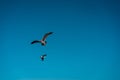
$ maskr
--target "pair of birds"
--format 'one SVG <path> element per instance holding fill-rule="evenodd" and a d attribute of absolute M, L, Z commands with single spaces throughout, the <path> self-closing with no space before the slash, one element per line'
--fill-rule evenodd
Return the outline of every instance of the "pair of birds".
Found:
<path fill-rule="evenodd" d="M 31 44 L 40 43 L 41 43 L 42 46 L 45 46 L 47 43 L 46 38 L 54 32 L 49 32 L 45 34 L 41 40 L 35 40 L 31 42 Z M 40 56 L 41 60 L 44 61 L 44 60 L 47 55 L 48 54 L 44 54 Z"/>

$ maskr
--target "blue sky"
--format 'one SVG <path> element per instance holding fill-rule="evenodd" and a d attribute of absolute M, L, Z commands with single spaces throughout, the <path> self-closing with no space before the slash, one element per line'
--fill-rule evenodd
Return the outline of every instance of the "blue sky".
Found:
<path fill-rule="evenodd" d="M 119 0 L 109 0 L 111 1 L 105 0 L 28 0 L 13 0 L 9 1 L 5 0 L 1 0 L 0 3 L 0 43 L 1 41 L 0 50 L 0 80 L 120 80 L 120 58 L 119 60 L 120 54 L 120 25 L 120 13 L 119 8 L 120 10 Z M 47 38 L 47 45 L 44 47 L 39 44 L 31 45 L 31 41 L 38 39 L 42 39 L 43 34 L 50 31 L 55 32 Z M 40 55 L 44 54 L 45 53 L 48 55 L 43 63 L 40 59 Z"/>

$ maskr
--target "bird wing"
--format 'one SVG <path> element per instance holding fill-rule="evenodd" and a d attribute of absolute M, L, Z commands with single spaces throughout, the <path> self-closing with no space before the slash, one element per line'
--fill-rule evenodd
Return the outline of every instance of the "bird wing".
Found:
<path fill-rule="evenodd" d="M 32 44 L 37 43 L 41 41 L 35 40 L 32 42 L 30 43 Z"/>
<path fill-rule="evenodd" d="M 44 57 L 48 55 L 45 54 L 41 56 L 43 56 Z"/>
<path fill-rule="evenodd" d="M 49 32 L 45 34 L 42 40 L 45 41 L 45 39 L 46 39 L 48 35 L 52 34 L 54 32 Z"/>

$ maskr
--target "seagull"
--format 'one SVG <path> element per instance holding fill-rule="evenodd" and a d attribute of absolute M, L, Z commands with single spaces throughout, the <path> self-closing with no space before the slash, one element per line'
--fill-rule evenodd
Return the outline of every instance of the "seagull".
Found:
<path fill-rule="evenodd" d="M 43 62 L 44 60 L 47 55 L 45 54 L 43 55 L 40 56 L 40 57 Z"/>
<path fill-rule="evenodd" d="M 42 46 L 45 46 L 47 42 L 46 39 L 48 36 L 49 35 L 50 35 L 54 32 L 49 32 L 45 34 L 41 40 L 35 40 L 32 42 L 30 43 L 32 44 L 37 43 L 41 43 Z"/>

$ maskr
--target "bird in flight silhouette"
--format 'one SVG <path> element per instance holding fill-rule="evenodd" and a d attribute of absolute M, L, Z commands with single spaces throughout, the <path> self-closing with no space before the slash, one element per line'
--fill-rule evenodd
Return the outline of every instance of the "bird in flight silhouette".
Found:
<path fill-rule="evenodd" d="M 45 34 L 41 40 L 35 40 L 30 43 L 32 44 L 37 43 L 41 43 L 42 46 L 45 46 L 47 42 L 46 39 L 47 37 L 53 33 L 54 32 L 49 32 Z"/>
<path fill-rule="evenodd" d="M 44 54 L 40 56 L 41 60 L 44 61 L 44 60 L 47 55 L 45 54 Z"/>

